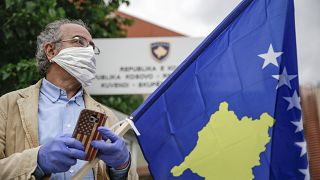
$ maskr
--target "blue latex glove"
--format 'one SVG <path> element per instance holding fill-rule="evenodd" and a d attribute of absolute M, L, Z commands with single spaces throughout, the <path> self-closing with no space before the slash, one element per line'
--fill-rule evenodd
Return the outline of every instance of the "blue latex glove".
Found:
<path fill-rule="evenodd" d="M 41 146 L 38 153 L 38 164 L 44 173 L 46 174 L 62 172 L 65 172 L 70 169 L 70 167 L 76 164 L 76 159 L 84 159 L 86 155 L 83 144 L 79 141 L 75 139 L 65 135 L 65 136 L 58 137 L 47 143 Z"/>
<path fill-rule="evenodd" d="M 91 142 L 91 144 L 94 148 L 98 149 L 98 155 L 97 153 L 98 158 L 102 160 L 109 166 L 114 167 L 112 168 L 117 168 L 123 165 L 129 161 L 129 156 L 130 158 L 129 152 L 126 147 L 125 143 L 122 139 L 113 133 L 112 131 L 105 127 L 99 127 L 98 130 L 101 134 L 103 140 L 96 140 Z M 108 140 L 108 139 L 112 142 L 104 142 Z"/>

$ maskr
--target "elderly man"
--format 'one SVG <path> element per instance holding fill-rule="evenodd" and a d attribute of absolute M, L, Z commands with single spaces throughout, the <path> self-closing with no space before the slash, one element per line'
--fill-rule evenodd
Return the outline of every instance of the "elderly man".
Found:
<path fill-rule="evenodd" d="M 89 86 L 95 75 L 95 54 L 99 54 L 99 49 L 95 45 L 87 28 L 83 22 L 64 19 L 48 24 L 43 32 L 37 38 L 38 47 L 36 56 L 39 72 L 44 78 L 33 86 L 3 95 L 0 99 L 0 179 L 41 179 L 49 177 L 53 179 L 70 179 L 80 168 L 84 163 L 85 154 L 83 144 L 69 135 L 72 133 L 81 110 L 85 108 L 105 113 L 108 115 L 107 126 L 112 126 L 117 121 L 111 110 L 93 100 L 82 87 Z M 98 127 L 103 139 L 111 141 L 93 141 L 91 145 L 98 150 L 98 156 L 101 160 L 87 175 L 84 179 L 136 179 L 136 173 L 130 169 L 130 155 L 125 145 L 124 141 L 107 128 Z"/>

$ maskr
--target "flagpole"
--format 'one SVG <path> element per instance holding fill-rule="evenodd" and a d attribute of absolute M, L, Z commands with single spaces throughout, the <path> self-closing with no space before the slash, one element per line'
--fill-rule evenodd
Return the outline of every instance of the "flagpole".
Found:
<path fill-rule="evenodd" d="M 92 169 L 99 160 L 100 159 L 96 158 L 90 162 L 88 162 L 82 167 L 81 168 L 72 178 L 72 180 L 82 180 L 85 175 L 86 175 L 88 171 Z M 130 123 L 127 121 L 126 121 L 114 132 L 119 136 L 123 136 L 131 127 Z"/>

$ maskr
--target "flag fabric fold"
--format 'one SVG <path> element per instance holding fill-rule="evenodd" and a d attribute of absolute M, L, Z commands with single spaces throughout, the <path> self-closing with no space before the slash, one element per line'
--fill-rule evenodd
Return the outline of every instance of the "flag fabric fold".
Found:
<path fill-rule="evenodd" d="M 138 138 L 143 154 L 148 162 L 150 171 L 155 179 L 293 179 L 309 179 L 306 147 L 303 132 L 299 91 L 294 16 L 294 9 L 293 0 L 244 0 L 231 13 L 192 53 L 152 95 L 131 115 L 136 126 L 141 134 Z"/>

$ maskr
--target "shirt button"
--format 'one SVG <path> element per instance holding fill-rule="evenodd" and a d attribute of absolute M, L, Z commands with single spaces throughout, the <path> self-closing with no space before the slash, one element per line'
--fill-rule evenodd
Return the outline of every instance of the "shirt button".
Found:
<path fill-rule="evenodd" d="M 70 169 L 69 172 L 72 173 L 75 171 L 72 169 Z"/>

